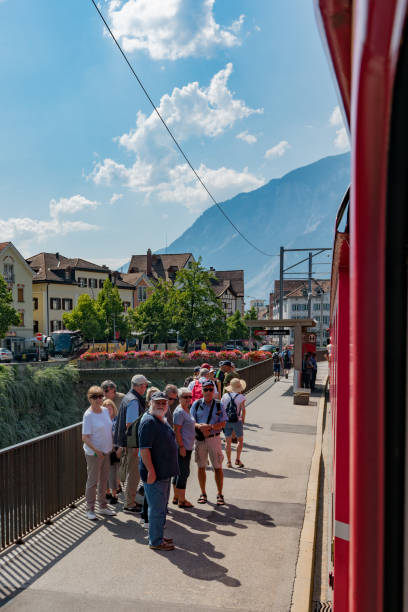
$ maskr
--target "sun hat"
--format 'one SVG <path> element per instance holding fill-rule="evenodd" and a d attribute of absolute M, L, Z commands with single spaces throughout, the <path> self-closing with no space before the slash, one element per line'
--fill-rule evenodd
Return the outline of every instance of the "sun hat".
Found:
<path fill-rule="evenodd" d="M 245 380 L 237 378 L 232 378 L 229 385 L 225 387 L 225 391 L 231 392 L 242 393 L 246 388 L 247 384 Z"/>

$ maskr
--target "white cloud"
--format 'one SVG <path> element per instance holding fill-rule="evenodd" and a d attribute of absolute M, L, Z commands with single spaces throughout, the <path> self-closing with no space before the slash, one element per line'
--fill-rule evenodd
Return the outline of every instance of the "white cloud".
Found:
<path fill-rule="evenodd" d="M 72 232 L 91 231 L 100 229 L 98 226 L 81 221 L 76 220 L 72 221 L 66 221 L 60 218 L 65 214 L 71 214 L 88 207 L 94 208 L 100 204 L 99 202 L 91 201 L 80 195 L 76 195 L 69 198 L 61 198 L 59 201 L 51 200 L 49 206 L 49 219 L 44 220 L 27 217 L 13 217 L 6 219 L 0 219 L 0 234 L 3 240 L 12 240 L 16 238 L 23 238 L 30 241 L 39 241 L 54 235 L 65 235 Z"/>
<path fill-rule="evenodd" d="M 339 128 L 341 129 L 336 130 L 336 138 L 334 139 L 334 143 L 335 147 L 341 150 L 349 149 L 350 146 L 349 141 L 348 135 L 345 127 Z"/>
<path fill-rule="evenodd" d="M 77 212 L 87 207 L 95 208 L 101 204 L 96 201 L 91 201 L 80 195 L 76 195 L 69 198 L 62 198 L 58 201 L 54 200 L 54 199 L 50 201 L 49 209 L 51 218 L 58 218 L 62 214 L 72 214 Z"/>
<path fill-rule="evenodd" d="M 109 3 L 108 14 L 109 25 L 127 53 L 144 49 L 154 60 L 174 60 L 192 56 L 209 55 L 211 51 L 217 47 L 232 47 L 242 44 L 238 36 L 244 21 L 244 15 L 233 21 L 229 27 L 223 27 L 216 23 L 213 14 L 213 7 L 215 0 L 113 0 Z"/>
<path fill-rule="evenodd" d="M 241 132 L 238 134 L 236 136 L 237 139 L 240 139 L 248 143 L 249 144 L 253 144 L 258 141 L 257 140 L 256 136 L 253 135 L 249 133 L 245 130 L 246 131 Z"/>
<path fill-rule="evenodd" d="M 213 76 L 208 87 L 200 87 L 199 82 L 192 82 L 181 88 L 175 88 L 170 95 L 166 94 L 162 96 L 158 109 L 160 114 L 179 141 L 185 140 L 192 136 L 196 138 L 201 136 L 214 137 L 221 135 L 227 128 L 231 128 L 236 121 L 246 118 L 255 113 L 263 113 L 263 109 L 253 109 L 246 106 L 245 102 L 235 98 L 232 92 L 228 88 L 227 83 L 233 69 L 232 63 L 228 63 L 225 68 L 221 70 Z M 170 141 L 157 114 L 153 111 L 148 117 L 141 112 L 137 113 L 136 129 L 122 135 L 119 139 L 120 144 L 129 150 L 140 153 L 153 144 L 170 146 Z"/>
<path fill-rule="evenodd" d="M 144 195 L 145 199 L 154 197 L 159 201 L 180 203 L 190 210 L 202 210 L 212 203 L 187 164 L 180 164 L 178 154 L 160 120 L 154 112 L 147 116 L 139 111 L 136 121 L 136 128 L 118 138 L 118 143 L 135 154 L 135 161 L 129 166 L 109 158 L 96 162 L 88 178 L 98 185 L 118 185 Z M 227 82 L 232 70 L 231 63 L 214 75 L 208 87 L 201 87 L 197 82 L 189 84 L 180 89 L 176 87 L 170 95 L 166 94 L 161 98 L 159 112 L 180 142 L 189 138 L 215 138 L 233 126 L 236 121 L 243 119 L 254 113 L 262 113 L 263 109 L 252 109 L 246 106 L 245 102 L 235 98 L 232 92 L 228 89 Z M 249 172 L 247 168 L 239 171 L 231 168 L 209 168 L 202 163 L 198 171 L 203 180 L 216 198 L 221 199 L 228 198 L 240 191 L 248 191 L 264 184 L 264 179 Z M 245 131 L 239 136 L 251 143 L 256 141 L 256 137 Z"/>
<path fill-rule="evenodd" d="M 339 106 L 336 106 L 333 110 L 329 120 L 330 125 L 334 126 L 338 126 L 343 125 L 343 121 L 341 113 Z"/>
<path fill-rule="evenodd" d="M 283 140 L 284 141 L 281 141 L 276 145 L 266 151 L 264 157 L 268 159 L 270 158 L 281 157 L 285 154 L 290 147 L 290 145 L 287 141 Z"/>
<path fill-rule="evenodd" d="M 114 203 L 122 198 L 123 198 L 123 194 L 120 194 L 114 193 L 111 198 L 110 200 L 110 204 L 114 204 Z"/>
<path fill-rule="evenodd" d="M 339 106 L 336 106 L 333 110 L 329 120 L 330 125 L 338 128 L 336 131 L 336 136 L 333 142 L 335 147 L 340 150 L 346 150 L 350 147 L 348 134 L 344 124 L 341 112 Z"/>

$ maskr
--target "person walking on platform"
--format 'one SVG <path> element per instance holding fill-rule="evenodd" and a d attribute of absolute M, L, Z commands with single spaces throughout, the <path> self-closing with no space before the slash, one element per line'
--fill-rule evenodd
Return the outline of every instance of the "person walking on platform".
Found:
<path fill-rule="evenodd" d="M 286 379 L 288 379 L 289 372 L 292 366 L 292 359 L 291 352 L 288 347 L 285 347 L 282 353 L 283 368 L 284 374 Z"/>
<path fill-rule="evenodd" d="M 191 408 L 190 413 L 195 422 L 196 437 L 195 448 L 195 458 L 198 468 L 198 477 L 201 493 L 197 503 L 203 504 L 207 502 L 206 485 L 206 469 L 209 457 L 213 467 L 215 479 L 218 492 L 217 497 L 217 505 L 225 505 L 223 493 L 223 471 L 222 469 L 223 455 L 221 444 L 220 432 L 225 426 L 227 419 L 226 413 L 219 401 L 214 399 L 214 386 L 211 381 L 207 381 L 202 384 L 203 398 L 195 401 Z"/>
<path fill-rule="evenodd" d="M 274 378 L 275 382 L 280 381 L 280 374 L 282 368 L 283 370 L 283 363 L 281 353 L 280 355 L 279 350 L 278 347 L 272 355 L 273 364 Z"/>
<path fill-rule="evenodd" d="M 187 481 L 190 471 L 190 462 L 195 439 L 195 423 L 190 413 L 190 409 L 192 400 L 192 393 L 187 388 L 183 387 L 178 390 L 179 404 L 173 413 L 174 429 L 178 446 L 178 453 L 179 475 L 173 479 L 174 491 L 174 496 L 173 503 L 183 508 L 190 508 L 194 506 L 185 497 Z"/>
<path fill-rule="evenodd" d="M 310 360 L 312 365 L 311 377 L 310 386 L 311 391 L 313 392 L 315 391 L 315 387 L 317 372 L 317 366 L 316 353 L 312 352 L 310 356 Z"/>

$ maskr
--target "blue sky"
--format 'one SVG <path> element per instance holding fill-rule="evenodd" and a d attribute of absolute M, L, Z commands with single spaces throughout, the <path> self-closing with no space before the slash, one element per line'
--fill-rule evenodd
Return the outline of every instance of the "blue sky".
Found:
<path fill-rule="evenodd" d="M 116 267 L 129 260 L 129 255 L 157 249 L 174 240 L 211 204 L 171 142 L 101 22 L 90 0 L 59 2 L 52 0 L 0 0 L 0 76 L 2 87 L 0 105 L 0 241 L 11 240 L 26 257 L 45 250 Z M 125 50 L 135 70 L 214 196 L 220 201 L 253 189 L 299 166 L 349 149 L 339 110 L 335 88 L 317 28 L 312 1 L 300 0 L 215 1 L 209 0 L 101 0 L 100 7 Z"/>

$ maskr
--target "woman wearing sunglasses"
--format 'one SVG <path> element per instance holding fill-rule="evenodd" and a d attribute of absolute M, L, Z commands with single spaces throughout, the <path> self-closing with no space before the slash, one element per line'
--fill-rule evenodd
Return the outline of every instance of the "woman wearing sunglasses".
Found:
<path fill-rule="evenodd" d="M 183 387 L 178 390 L 179 404 L 176 408 L 173 414 L 173 424 L 177 442 L 179 449 L 178 455 L 179 475 L 173 479 L 174 491 L 173 503 L 182 508 L 190 508 L 194 506 L 185 497 L 186 486 L 188 477 L 190 473 L 190 461 L 195 439 L 195 422 L 190 414 L 190 410 L 192 399 L 192 393 L 188 388 Z"/>
<path fill-rule="evenodd" d="M 104 393 L 101 387 L 91 386 L 88 391 L 87 396 L 91 406 L 84 412 L 82 427 L 82 437 L 87 467 L 87 478 L 85 494 L 87 506 L 87 517 L 91 520 L 96 520 L 95 509 L 96 492 L 98 488 L 99 513 L 108 516 L 113 516 L 117 513 L 107 507 L 106 492 L 106 485 L 108 480 L 110 464 L 110 455 L 113 446 L 112 437 L 112 424 L 108 409 L 103 406 Z"/>

